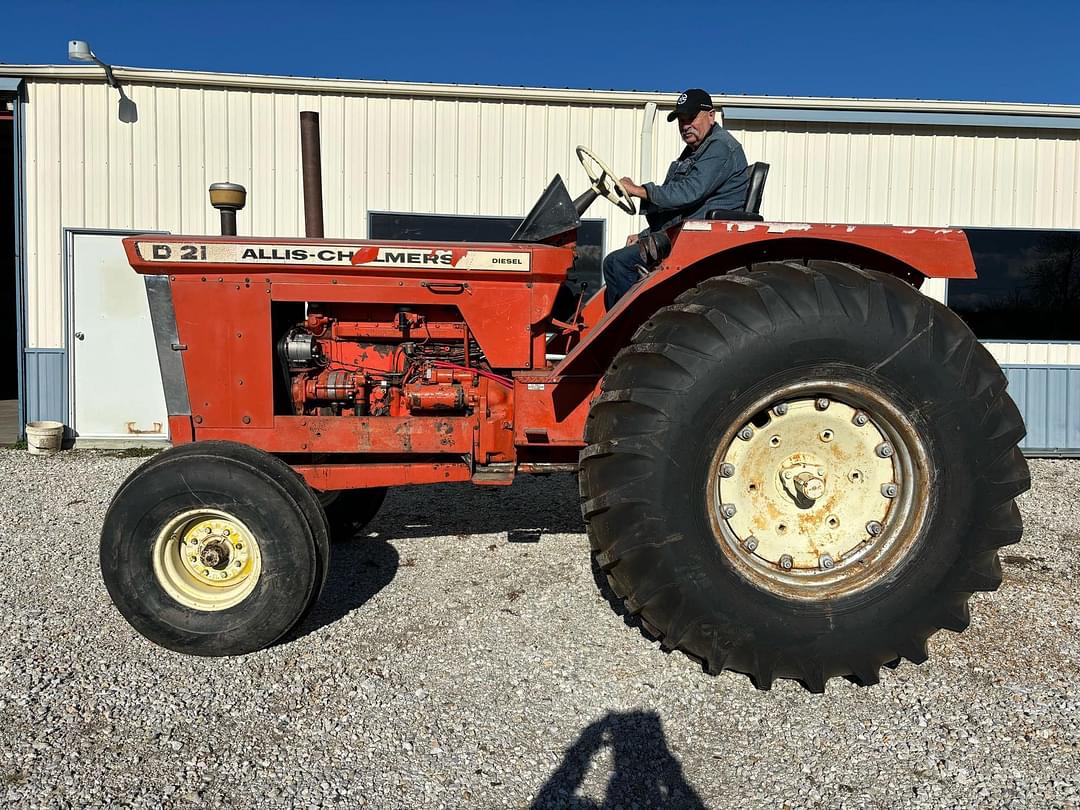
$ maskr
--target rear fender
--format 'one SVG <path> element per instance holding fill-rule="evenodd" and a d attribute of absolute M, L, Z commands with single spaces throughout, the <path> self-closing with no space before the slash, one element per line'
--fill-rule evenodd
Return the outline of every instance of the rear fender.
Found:
<path fill-rule="evenodd" d="M 651 315 L 702 280 L 762 261 L 817 259 L 846 262 L 898 276 L 919 288 L 926 278 L 975 278 L 973 257 L 964 232 L 959 229 L 848 225 L 825 225 L 715 221 L 687 223 L 675 237 L 671 254 L 659 267 L 623 297 L 610 312 L 605 312 L 602 293 L 594 296 L 582 314 L 589 327 L 583 339 L 554 370 L 553 377 L 603 374 L 617 352 L 630 341 L 633 334 Z"/>

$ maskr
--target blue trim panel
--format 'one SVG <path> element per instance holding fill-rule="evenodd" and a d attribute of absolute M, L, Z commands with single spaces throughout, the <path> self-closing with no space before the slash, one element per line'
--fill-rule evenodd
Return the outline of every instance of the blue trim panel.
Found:
<path fill-rule="evenodd" d="M 67 424 L 68 418 L 67 388 L 68 378 L 67 350 L 60 348 L 37 349 L 25 349 L 26 386 L 24 390 L 26 413 L 25 421 L 52 420 Z"/>
<path fill-rule="evenodd" d="M 1046 454 L 1080 456 L 1080 367 L 1052 365 L 1043 366 L 1027 365 L 1006 365 L 1002 367 L 1009 382 L 1008 391 L 1023 415 L 1028 433 L 1019 446 L 1028 455 Z"/>
<path fill-rule="evenodd" d="M 1080 117 L 993 114 L 855 110 L 746 107 L 722 106 L 721 110 L 724 126 L 730 121 L 766 121 L 835 123 L 890 124 L 934 126 L 982 127 L 1070 130 L 1080 129 Z"/>
<path fill-rule="evenodd" d="M 0 92 L 17 94 L 23 81 L 22 77 L 0 77 Z"/>

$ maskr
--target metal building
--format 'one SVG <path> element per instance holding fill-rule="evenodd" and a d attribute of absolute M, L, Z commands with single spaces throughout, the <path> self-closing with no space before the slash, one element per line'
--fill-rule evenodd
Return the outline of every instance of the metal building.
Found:
<path fill-rule="evenodd" d="M 115 73 L 137 110 L 137 121 L 124 123 L 117 116 L 118 95 L 95 66 L 0 66 L 0 148 L 13 150 L 14 177 L 0 174 L 0 197 L 14 201 L 13 210 L 0 206 L 0 227 L 11 229 L 13 263 L 2 302 L 15 317 L 16 365 L 0 368 L 0 400 L 19 397 L 21 418 L 58 418 L 86 436 L 78 421 L 83 397 L 103 396 L 87 375 L 112 368 L 115 357 L 78 345 L 76 306 L 135 307 L 126 294 L 108 292 L 107 276 L 75 269 L 78 262 L 105 262 L 118 232 L 215 233 L 218 219 L 206 200 L 209 183 L 226 180 L 246 185 L 250 201 L 238 220 L 239 234 L 295 237 L 303 234 L 298 112 L 316 109 L 321 115 L 326 237 L 365 238 L 381 213 L 407 212 L 474 217 L 521 217 L 556 172 L 575 194 L 587 185 L 573 147 L 586 144 L 616 169 L 639 180 L 660 179 L 682 144 L 664 115 L 674 102 L 674 94 L 398 83 L 220 74 L 117 68 Z M 723 122 L 743 144 L 749 159 L 772 164 L 761 210 L 768 220 L 926 225 L 1080 229 L 1080 106 L 713 95 Z M 1080 333 L 1074 341 L 1012 334 L 987 343 L 1006 369 L 1029 424 L 1029 449 L 1080 453 L 1080 420 L 1071 413 L 1080 395 Z M 642 223 L 600 202 L 591 209 L 604 252 L 620 246 Z M 133 437 L 157 436 L 151 424 L 112 415 Z M 944 283 L 927 285 L 925 292 L 946 301 Z M 116 408 L 106 397 L 93 407 Z"/>

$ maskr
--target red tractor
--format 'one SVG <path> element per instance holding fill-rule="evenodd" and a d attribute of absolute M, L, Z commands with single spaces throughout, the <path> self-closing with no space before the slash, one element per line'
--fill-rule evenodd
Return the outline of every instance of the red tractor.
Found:
<path fill-rule="evenodd" d="M 572 263 L 581 214 L 600 195 L 634 211 L 613 173 L 580 149 L 594 185 L 575 201 L 556 176 L 509 242 L 472 244 L 146 235 L 124 240 L 131 266 L 145 277 L 175 446 L 137 469 L 116 494 L 105 518 L 100 552 L 104 579 L 115 605 L 139 632 L 169 649 L 200 655 L 238 655 L 272 645 L 298 624 L 320 596 L 333 533 L 354 531 L 375 515 L 389 486 L 457 481 L 506 486 L 520 473 L 576 472 L 594 560 L 644 631 L 717 673 L 726 668 L 747 673 L 760 689 L 784 676 L 819 692 L 834 675 L 874 684 L 883 663 L 926 660 L 928 638 L 939 629 L 964 630 L 972 592 L 995 590 L 1002 579 L 996 549 L 1020 540 L 1021 522 L 1014 498 L 1029 487 L 1028 468 L 1017 446 L 1025 428 L 997 364 L 956 314 L 917 291 L 926 278 L 975 278 L 973 255 L 963 230 L 709 220 L 683 222 L 650 244 L 652 270 L 609 312 L 599 294 L 552 314 Z"/>

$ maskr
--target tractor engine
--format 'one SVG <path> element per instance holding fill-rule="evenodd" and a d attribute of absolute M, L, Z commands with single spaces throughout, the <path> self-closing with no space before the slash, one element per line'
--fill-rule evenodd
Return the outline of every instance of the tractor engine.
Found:
<path fill-rule="evenodd" d="M 340 306 L 332 310 L 310 306 L 307 319 L 289 329 L 277 343 L 277 351 L 284 377 L 287 381 L 294 415 L 351 416 L 466 415 L 474 413 L 489 398 L 489 386 L 505 390 L 512 386 L 511 381 L 492 372 L 481 350 L 456 308 L 413 310 L 408 307 L 365 308 L 361 314 Z"/>

